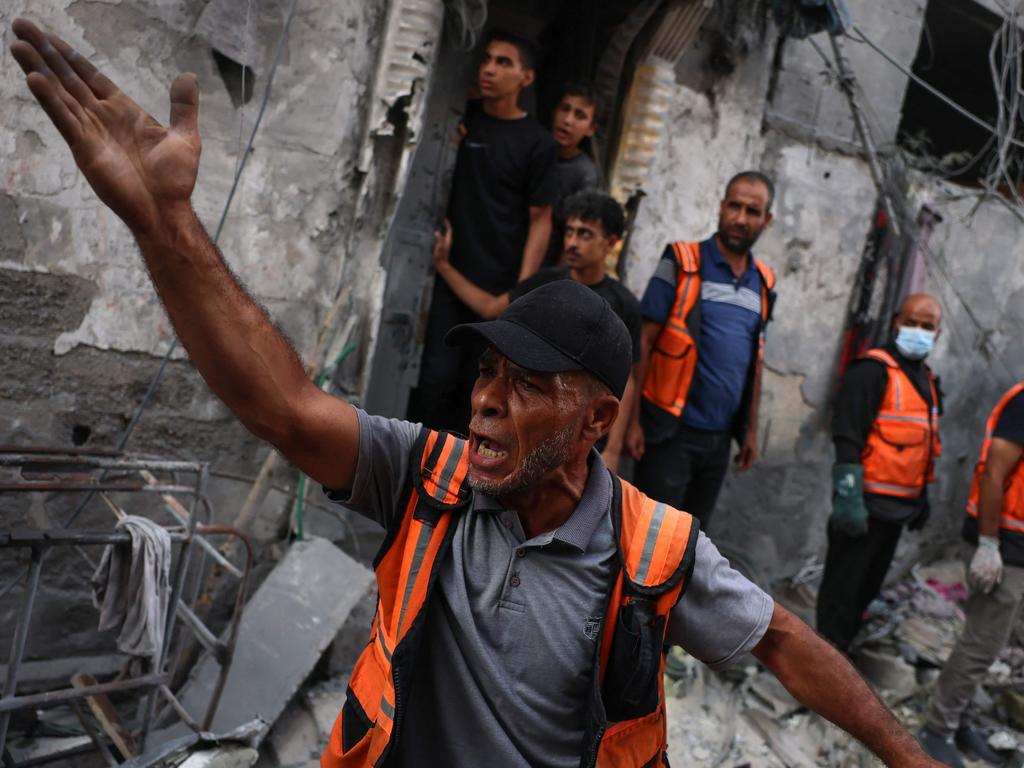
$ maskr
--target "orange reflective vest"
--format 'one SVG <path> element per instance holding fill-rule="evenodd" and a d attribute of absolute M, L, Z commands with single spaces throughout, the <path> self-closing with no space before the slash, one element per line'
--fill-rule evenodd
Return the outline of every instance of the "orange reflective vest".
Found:
<path fill-rule="evenodd" d="M 864 490 L 870 493 L 907 498 L 918 498 L 928 483 L 934 480 L 934 460 L 942 454 L 938 430 L 938 396 L 934 376 L 926 367 L 931 394 L 931 408 L 893 357 L 883 349 L 871 349 L 863 356 L 882 362 L 886 367 L 888 379 L 884 395 L 861 456 L 864 473 Z"/>
<path fill-rule="evenodd" d="M 643 396 L 651 403 L 677 417 L 682 414 L 697 363 L 696 334 L 694 318 L 700 314 L 693 311 L 700 306 L 701 290 L 700 265 L 701 261 L 700 242 L 676 242 L 671 244 L 677 262 L 677 279 L 675 299 L 668 317 L 659 333 L 651 353 L 643 389 Z M 770 267 L 755 258 L 754 263 L 761 276 L 761 310 L 762 322 L 755 365 L 760 367 L 763 356 L 764 330 L 769 320 L 774 297 L 775 276 Z"/>
<path fill-rule="evenodd" d="M 580 766 L 627 768 L 664 765 L 667 742 L 663 682 L 665 638 L 670 612 L 683 592 L 693 567 L 699 524 L 691 515 L 654 501 L 613 475 L 612 521 L 619 544 L 621 568 L 612 588 L 594 660 L 594 686 Z M 467 442 L 450 434 L 423 430 L 414 455 L 421 456 L 401 522 L 391 530 L 374 562 L 379 593 L 369 641 L 352 672 L 345 702 L 320 761 L 322 768 L 344 768 L 382 765 L 402 725 L 403 711 L 421 640 L 426 611 L 439 565 L 447 554 L 456 516 L 468 510 L 472 496 L 465 479 L 468 466 Z"/>
<path fill-rule="evenodd" d="M 1005 481 L 1000 521 L 1000 526 L 1005 529 L 1024 533 L 1024 455 L 1018 461 L 1016 466 Z M 986 431 L 978 462 L 976 466 L 971 490 L 967 505 L 967 513 L 977 519 L 980 494 L 980 479 L 984 470 L 993 435 L 1003 411 L 1011 400 L 1024 389 L 1024 381 L 1018 383 L 1003 395 L 993 410 L 986 425 Z"/>

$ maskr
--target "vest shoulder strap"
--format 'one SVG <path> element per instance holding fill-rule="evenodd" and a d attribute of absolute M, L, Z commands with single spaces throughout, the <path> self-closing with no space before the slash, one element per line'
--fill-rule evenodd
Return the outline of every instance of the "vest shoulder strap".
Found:
<path fill-rule="evenodd" d="M 441 512 L 464 506 L 470 500 L 471 490 L 466 480 L 468 469 L 468 442 L 457 435 L 425 429 L 420 439 L 423 448 L 419 451 L 420 467 L 415 476 L 414 487 L 423 502 Z"/>
<path fill-rule="evenodd" d="M 699 273 L 701 260 L 700 249 L 700 244 L 696 242 L 677 241 L 670 244 L 675 254 L 677 265 L 680 271 L 687 274 L 695 274 Z"/>
<path fill-rule="evenodd" d="M 619 553 L 625 579 L 631 592 L 644 597 L 656 597 L 672 589 L 683 579 L 688 580 L 694 566 L 699 529 L 699 521 L 691 515 L 648 497 L 630 484 L 613 475 L 613 524 L 619 545 Z"/>
<path fill-rule="evenodd" d="M 472 497 L 472 492 L 466 480 L 468 465 L 467 441 L 451 433 L 439 432 L 423 428 L 414 445 L 410 454 L 413 464 L 410 468 L 404 507 L 401 517 L 412 515 L 414 519 L 425 523 L 430 526 L 436 526 L 444 514 L 467 507 Z M 373 560 L 373 566 L 375 570 L 395 543 L 396 539 L 405 527 L 397 520 L 388 526 L 383 540 Z"/>
<path fill-rule="evenodd" d="M 755 266 L 760 274 L 766 289 L 770 291 L 774 289 L 776 281 L 775 275 L 772 269 L 765 263 L 759 259 L 754 258 L 754 262 Z"/>
<path fill-rule="evenodd" d="M 867 350 L 862 357 L 872 359 L 882 363 L 890 368 L 899 368 L 898 364 L 891 354 L 880 348 Z"/>

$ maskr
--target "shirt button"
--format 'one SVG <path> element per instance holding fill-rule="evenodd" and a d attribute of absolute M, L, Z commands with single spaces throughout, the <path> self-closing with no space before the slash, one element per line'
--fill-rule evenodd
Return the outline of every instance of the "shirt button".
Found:
<path fill-rule="evenodd" d="M 513 588 L 518 587 L 521 583 L 518 575 L 513 575 L 510 580 L 510 583 Z"/>
<path fill-rule="evenodd" d="M 521 548 L 516 550 L 516 556 L 520 558 L 522 558 L 526 556 L 526 550 L 523 548 Z"/>
<path fill-rule="evenodd" d="M 506 519 L 504 523 L 507 529 L 512 530 L 513 526 L 513 521 L 512 523 L 511 519 Z"/>

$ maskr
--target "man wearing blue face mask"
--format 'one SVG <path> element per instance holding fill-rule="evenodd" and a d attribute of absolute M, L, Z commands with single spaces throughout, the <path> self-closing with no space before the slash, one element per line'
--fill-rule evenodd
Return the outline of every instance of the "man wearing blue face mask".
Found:
<path fill-rule="evenodd" d="M 833 469 L 833 508 L 828 527 L 828 547 L 824 573 L 817 603 L 817 630 L 845 654 L 860 627 L 862 614 L 880 590 L 904 525 L 913 530 L 923 526 L 929 513 L 926 485 L 933 480 L 934 461 L 941 453 L 937 422 L 941 408 L 938 381 L 924 362 L 940 333 L 941 308 L 937 300 L 927 294 L 908 295 L 893 322 L 894 338 L 883 347 L 871 350 L 852 364 L 843 377 L 835 406 L 832 428 L 836 459 Z"/>

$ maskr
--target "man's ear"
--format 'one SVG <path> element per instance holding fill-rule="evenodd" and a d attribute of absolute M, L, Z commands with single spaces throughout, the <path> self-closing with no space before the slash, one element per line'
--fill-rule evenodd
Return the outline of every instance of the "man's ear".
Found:
<path fill-rule="evenodd" d="M 524 88 L 528 87 L 534 83 L 536 76 L 536 72 L 533 68 L 524 69 L 522 87 Z"/>
<path fill-rule="evenodd" d="M 587 415 L 582 428 L 582 436 L 588 440 L 596 441 L 609 432 L 620 410 L 620 401 L 611 394 L 594 396 L 587 410 Z"/>

